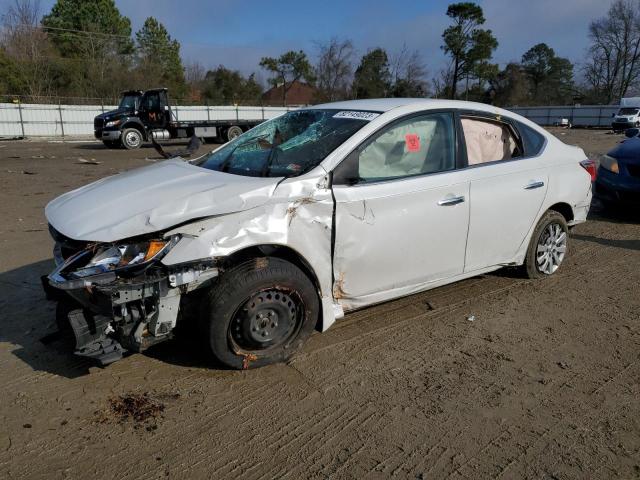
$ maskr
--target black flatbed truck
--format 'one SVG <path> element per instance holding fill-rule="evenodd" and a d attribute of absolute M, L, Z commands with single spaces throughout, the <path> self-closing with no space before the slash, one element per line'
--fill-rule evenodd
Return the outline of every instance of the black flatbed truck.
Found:
<path fill-rule="evenodd" d="M 262 122 L 262 119 L 250 120 L 217 120 L 179 121 L 172 112 L 166 87 L 144 91 L 138 90 L 123 91 L 119 107 L 115 110 L 109 111 L 96 116 L 94 120 L 94 136 L 110 148 L 137 149 L 146 141 L 157 140 L 163 140 L 196 136 L 204 140 L 219 141 L 229 141 Z"/>

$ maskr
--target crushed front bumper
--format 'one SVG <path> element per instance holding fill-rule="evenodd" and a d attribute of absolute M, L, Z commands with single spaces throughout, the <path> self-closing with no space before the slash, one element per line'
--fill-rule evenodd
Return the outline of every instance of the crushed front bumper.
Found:
<path fill-rule="evenodd" d="M 616 121 L 612 122 L 612 129 L 615 131 L 620 131 L 635 127 L 635 123 L 628 121 Z"/>
<path fill-rule="evenodd" d="M 116 141 L 120 139 L 122 131 L 116 130 L 96 129 L 94 131 L 94 135 L 96 139 L 106 141 Z"/>
<path fill-rule="evenodd" d="M 75 338 L 75 354 L 94 359 L 104 366 L 120 359 L 127 352 L 140 352 L 156 344 L 172 338 L 172 333 L 177 323 L 182 299 L 188 293 L 200 287 L 218 275 L 218 270 L 210 263 L 203 262 L 187 266 L 168 273 L 161 268 L 150 269 L 136 278 L 121 278 L 110 272 L 81 279 L 71 278 L 64 273 L 65 263 L 61 264 L 49 275 L 41 279 L 47 299 L 59 302 L 56 315 L 58 326 L 70 326 Z"/>

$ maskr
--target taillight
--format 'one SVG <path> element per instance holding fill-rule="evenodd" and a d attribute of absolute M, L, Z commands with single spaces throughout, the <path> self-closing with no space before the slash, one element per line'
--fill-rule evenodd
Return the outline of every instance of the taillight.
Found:
<path fill-rule="evenodd" d="M 591 178 L 591 182 L 596 180 L 597 169 L 595 161 L 588 159 L 581 161 L 580 164 L 589 174 Z"/>

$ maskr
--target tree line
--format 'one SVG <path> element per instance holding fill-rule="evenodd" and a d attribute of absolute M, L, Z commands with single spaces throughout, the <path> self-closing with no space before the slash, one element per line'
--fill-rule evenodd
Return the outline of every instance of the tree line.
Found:
<path fill-rule="evenodd" d="M 279 56 L 262 58 L 258 66 L 268 77 L 268 86 L 279 87 L 283 105 L 287 103 L 287 95 L 297 81 L 314 86 L 314 103 L 355 98 L 401 97 L 432 97 L 474 100 L 502 106 L 563 105 L 578 103 L 611 103 L 639 89 L 640 79 L 640 0 L 615 0 L 605 16 L 592 21 L 589 26 L 589 45 L 581 66 L 577 68 L 569 59 L 559 57 L 547 43 L 536 44 L 524 53 L 519 61 L 502 66 L 492 61 L 499 43 L 492 31 L 484 27 L 486 21 L 482 8 L 474 2 L 453 3 L 445 10 L 451 24 L 443 31 L 441 50 L 449 61 L 446 66 L 430 78 L 420 52 L 405 45 L 395 53 L 380 47 L 371 48 L 358 58 L 352 40 L 332 38 L 317 44 L 313 61 L 303 50 L 286 51 Z M 120 13 L 113 0 L 57 0 L 49 12 L 41 15 L 39 0 L 15 0 L 3 15 L 0 42 L 0 94 L 43 96 L 114 98 L 123 90 L 167 86 L 175 99 L 213 104 L 260 104 L 265 87 L 255 73 L 248 76 L 222 65 L 206 70 L 199 61 L 183 65 L 180 44 L 157 19 L 149 16 L 138 31 L 132 32 L 131 21 Z"/>

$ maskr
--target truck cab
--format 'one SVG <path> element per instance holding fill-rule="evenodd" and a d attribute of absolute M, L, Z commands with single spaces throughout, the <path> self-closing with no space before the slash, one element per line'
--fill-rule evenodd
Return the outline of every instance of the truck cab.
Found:
<path fill-rule="evenodd" d="M 620 102 L 620 108 L 613 118 L 612 125 L 612 129 L 616 132 L 624 131 L 629 128 L 635 128 L 640 127 L 640 97 L 634 97 L 632 98 L 622 98 Z"/>
<path fill-rule="evenodd" d="M 109 148 L 116 148 L 122 146 L 128 149 L 138 148 L 146 141 L 153 139 L 163 140 L 196 136 L 206 139 L 229 141 L 254 126 L 262 122 L 262 119 L 240 119 L 237 114 L 234 120 L 212 120 L 208 119 L 179 121 L 170 108 L 167 88 L 160 88 L 143 91 L 137 90 L 123 91 L 121 100 L 117 109 L 103 113 L 94 118 L 94 135 Z"/>

